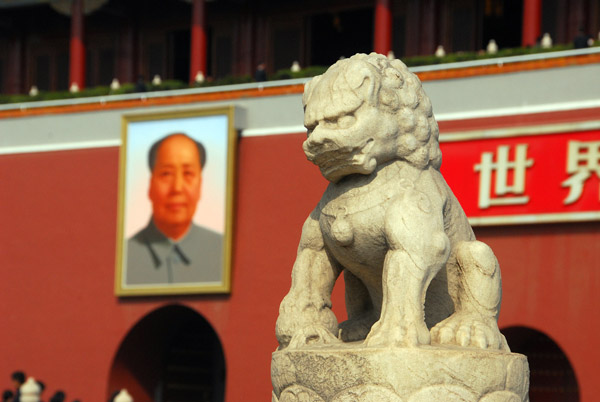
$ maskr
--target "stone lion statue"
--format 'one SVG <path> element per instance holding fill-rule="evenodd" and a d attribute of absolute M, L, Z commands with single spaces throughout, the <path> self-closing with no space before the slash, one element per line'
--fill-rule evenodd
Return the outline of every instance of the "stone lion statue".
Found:
<path fill-rule="evenodd" d="M 318 205 L 305 222 L 292 275 L 291 289 L 282 301 L 276 326 L 276 334 L 281 349 L 364 340 L 365 347 L 428 345 L 432 343 L 509 350 L 497 326 L 501 297 L 501 277 L 497 261 L 489 246 L 476 240 L 463 210 L 439 171 L 442 159 L 438 141 L 439 130 L 432 111 L 432 106 L 417 77 L 399 60 L 391 60 L 374 53 L 369 55 L 359 54 L 338 62 L 306 84 L 303 100 L 308 137 L 302 146 L 307 158 L 318 166 L 323 175 L 330 183 Z M 331 294 L 335 281 L 344 272 L 348 320 L 339 324 L 331 309 Z"/>

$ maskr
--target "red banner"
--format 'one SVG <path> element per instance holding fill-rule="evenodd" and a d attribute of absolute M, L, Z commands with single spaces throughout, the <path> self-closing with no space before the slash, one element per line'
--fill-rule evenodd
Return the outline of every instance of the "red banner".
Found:
<path fill-rule="evenodd" d="M 441 137 L 441 146 L 443 154 L 442 173 L 474 225 L 600 220 L 600 129 L 584 131 L 526 135 L 496 134 L 492 138 L 450 134 Z"/>

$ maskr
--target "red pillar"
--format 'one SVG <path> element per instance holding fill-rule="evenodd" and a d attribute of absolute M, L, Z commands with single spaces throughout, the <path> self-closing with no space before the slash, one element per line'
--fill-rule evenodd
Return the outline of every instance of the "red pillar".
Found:
<path fill-rule="evenodd" d="M 70 85 L 76 83 L 80 89 L 84 88 L 85 82 L 85 49 L 83 37 L 84 31 L 83 0 L 73 0 L 71 8 L 71 26 L 70 49 Z"/>
<path fill-rule="evenodd" d="M 391 48 L 391 40 L 392 34 L 391 30 L 392 24 L 392 15 L 390 5 L 390 0 L 376 0 L 375 19 L 374 52 L 387 55 Z"/>
<path fill-rule="evenodd" d="M 522 46 L 531 46 L 535 45 L 537 39 L 541 33 L 541 0 L 524 0 L 523 7 L 522 37 Z"/>
<path fill-rule="evenodd" d="M 205 17 L 205 0 L 193 0 L 192 13 L 191 39 L 190 60 L 190 83 L 193 83 L 197 73 L 201 72 L 206 75 L 206 40 Z"/>

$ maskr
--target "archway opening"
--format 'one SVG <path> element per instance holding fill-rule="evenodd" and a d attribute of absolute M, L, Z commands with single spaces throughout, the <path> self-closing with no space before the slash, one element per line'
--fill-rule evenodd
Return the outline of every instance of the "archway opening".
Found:
<path fill-rule="evenodd" d="M 225 364 L 223 350 L 217 335 L 209 323 L 199 314 L 193 310 L 179 305 L 170 305 L 153 311 L 140 320 L 129 332 L 122 342 L 113 361 L 109 378 L 108 393 L 113 394 L 116 390 L 126 388 L 136 402 L 165 402 L 169 401 L 188 402 L 220 402 L 224 401 L 225 377 Z"/>
<path fill-rule="evenodd" d="M 566 355 L 552 339 L 543 333 L 529 328 L 521 327 L 510 327 L 502 330 L 510 347 L 512 352 L 523 354 L 527 356 L 530 370 L 530 383 L 529 398 L 531 402 L 579 402 L 579 391 L 575 373 Z"/>

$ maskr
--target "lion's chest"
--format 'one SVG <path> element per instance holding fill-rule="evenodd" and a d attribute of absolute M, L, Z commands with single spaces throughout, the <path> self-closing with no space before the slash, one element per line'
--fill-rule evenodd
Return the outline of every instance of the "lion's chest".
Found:
<path fill-rule="evenodd" d="M 388 247 L 384 230 L 385 217 L 387 208 L 397 194 L 397 186 L 386 186 L 365 191 L 366 189 L 345 192 L 339 195 L 332 191 L 325 195 L 322 202 L 320 225 L 325 245 L 338 262 L 351 271 L 367 269 L 381 269 Z M 361 272 L 355 272 L 359 277 Z"/>

